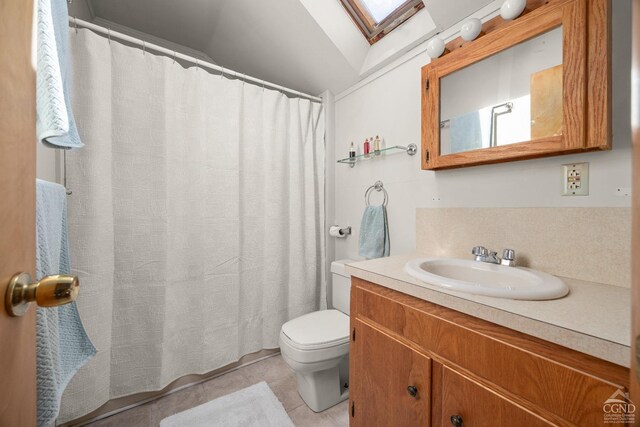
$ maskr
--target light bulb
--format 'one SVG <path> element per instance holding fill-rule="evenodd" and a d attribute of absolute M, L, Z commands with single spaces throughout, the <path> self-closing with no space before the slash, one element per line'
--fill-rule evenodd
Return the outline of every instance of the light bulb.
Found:
<path fill-rule="evenodd" d="M 427 52 L 430 57 L 434 59 L 440 57 L 444 53 L 445 49 L 445 44 L 442 39 L 438 37 L 434 37 L 428 42 L 427 47 Z"/>
<path fill-rule="evenodd" d="M 521 15 L 524 10 L 526 6 L 526 0 L 505 0 L 501 6 L 500 13 L 503 19 L 508 20 L 512 20 L 516 18 Z"/>
<path fill-rule="evenodd" d="M 460 32 L 461 36 L 464 40 L 469 41 L 476 39 L 480 33 L 482 29 L 482 23 L 480 19 L 476 18 L 471 18 L 462 25 Z"/>

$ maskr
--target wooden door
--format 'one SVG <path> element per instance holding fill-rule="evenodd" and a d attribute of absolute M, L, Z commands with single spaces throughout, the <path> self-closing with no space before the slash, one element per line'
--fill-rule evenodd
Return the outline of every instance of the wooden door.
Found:
<path fill-rule="evenodd" d="M 13 274 L 23 271 L 35 276 L 35 143 L 35 73 L 32 61 L 32 26 L 33 2 L 29 0 L 0 0 L 0 209 L 0 296 L 3 302 L 0 312 L 0 426 L 14 426 L 27 427 L 36 425 L 35 338 L 35 311 L 32 307 L 24 317 L 9 317 L 4 308 L 4 300 L 7 283 Z"/>
<path fill-rule="evenodd" d="M 515 426 L 540 427 L 552 426 L 553 424 L 541 418 L 484 386 L 444 365 L 442 379 L 442 403 L 441 414 L 442 426 L 449 426 L 453 425 L 482 427 Z"/>
<path fill-rule="evenodd" d="M 426 427 L 430 426 L 431 386 L 431 359 L 410 347 L 354 318 L 351 324 L 356 333 L 352 337 L 350 352 L 351 362 L 350 379 L 351 397 L 357 396 L 357 400 L 352 398 L 350 402 L 350 425 L 367 427 L 382 426 L 401 426 L 405 427 L 416 426 Z"/>
<path fill-rule="evenodd" d="M 633 29 L 632 40 L 633 44 L 632 79 L 632 127 L 633 149 L 633 171 L 632 184 L 633 188 L 632 211 L 633 224 L 632 235 L 632 326 L 632 360 L 630 384 L 631 400 L 640 409 L 640 374 L 638 370 L 640 366 L 637 362 L 640 351 L 640 310 L 640 0 L 633 0 Z M 636 413 L 636 423 L 640 426 L 640 413 Z"/>

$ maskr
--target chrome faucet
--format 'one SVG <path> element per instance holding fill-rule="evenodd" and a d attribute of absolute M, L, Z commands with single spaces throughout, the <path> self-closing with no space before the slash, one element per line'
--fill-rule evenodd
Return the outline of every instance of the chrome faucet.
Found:
<path fill-rule="evenodd" d="M 474 260 L 479 262 L 483 262 L 497 264 L 501 264 L 507 266 L 515 266 L 515 251 L 511 249 L 504 249 L 503 252 L 502 259 L 497 256 L 497 252 L 492 251 L 482 246 L 476 246 L 472 249 L 472 253 L 474 256 Z"/>

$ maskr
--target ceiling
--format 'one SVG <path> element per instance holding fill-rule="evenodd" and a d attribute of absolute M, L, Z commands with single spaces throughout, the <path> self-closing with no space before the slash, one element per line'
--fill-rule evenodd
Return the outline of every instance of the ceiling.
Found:
<path fill-rule="evenodd" d="M 340 93 L 356 83 L 376 67 L 362 68 L 374 48 L 383 49 L 382 42 L 370 47 L 337 0 L 270 0 L 266 1 L 244 0 L 75 0 L 70 7 L 70 14 L 122 32 L 130 29 L 138 34 L 143 33 L 153 37 L 145 41 L 160 44 L 164 41 L 168 48 L 180 51 L 175 45 L 184 46 L 183 53 L 201 52 L 218 65 L 293 89 L 316 95 L 328 89 L 335 93 Z M 448 21 L 457 22 L 492 0 L 428 0 L 425 12 L 430 9 L 435 16 L 443 15 L 428 32 L 414 37 L 414 44 L 404 46 L 410 47 L 432 35 L 444 25 L 449 26 Z M 396 30 L 385 38 L 385 51 L 402 52 L 390 50 L 393 35 L 397 32 L 399 40 L 401 31 Z M 419 19 L 411 18 L 408 22 L 425 26 Z M 375 53 L 388 61 L 393 55 L 382 55 Z"/>

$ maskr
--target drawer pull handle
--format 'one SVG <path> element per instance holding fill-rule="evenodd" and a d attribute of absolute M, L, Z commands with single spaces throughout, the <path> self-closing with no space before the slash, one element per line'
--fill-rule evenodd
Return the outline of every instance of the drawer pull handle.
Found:
<path fill-rule="evenodd" d="M 408 393 L 411 397 L 416 398 L 418 394 L 418 389 L 414 386 L 409 386 L 408 385 L 407 390 Z"/>
<path fill-rule="evenodd" d="M 450 421 L 453 426 L 458 427 L 462 427 L 463 425 L 463 419 L 461 416 L 457 415 L 453 415 L 450 417 Z"/>

